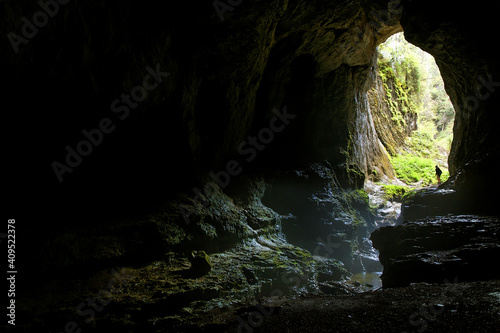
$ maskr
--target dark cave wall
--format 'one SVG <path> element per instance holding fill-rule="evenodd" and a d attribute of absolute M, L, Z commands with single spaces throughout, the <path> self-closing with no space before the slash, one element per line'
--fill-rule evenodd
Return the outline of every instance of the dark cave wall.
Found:
<path fill-rule="evenodd" d="M 36 184 L 32 198 L 48 193 L 67 203 L 68 191 L 77 197 L 88 191 L 100 193 L 110 189 L 117 198 L 100 197 L 104 208 L 113 200 L 119 208 L 123 201 L 139 199 L 137 193 L 153 198 L 161 191 L 151 188 L 167 186 L 174 190 L 190 186 L 192 176 L 220 168 L 237 153 L 238 146 L 252 134 L 267 126 L 274 115 L 273 108 L 281 110 L 285 107 L 298 118 L 259 156 L 259 163 L 268 167 L 303 164 L 328 159 L 334 164 L 345 162 L 358 164 L 365 173 L 376 167 L 391 172 L 370 125 L 363 129 L 357 125 L 371 123 L 363 101 L 371 73 L 375 45 L 400 29 L 399 18 L 404 7 L 402 22 L 407 39 L 435 56 L 457 112 L 450 163 L 451 173 L 461 174 L 457 182 L 466 186 L 487 181 L 482 172 L 473 171 L 491 166 L 498 156 L 498 133 L 495 129 L 498 118 L 498 64 L 488 44 L 497 30 L 493 5 L 462 7 L 448 2 L 440 3 L 404 1 L 401 7 L 398 2 L 381 2 L 349 1 L 304 3 L 299 1 L 252 2 L 225 14 L 222 23 L 211 3 L 166 10 L 152 2 L 132 3 L 101 1 L 90 4 L 73 2 L 60 6 L 59 12 L 15 53 L 8 38 L 2 39 L 2 70 L 7 105 L 18 105 L 4 116 L 11 123 L 6 134 L 14 144 L 7 151 L 20 161 L 11 171 L 24 175 L 12 181 L 20 187 Z M 60 184 L 51 167 L 53 161 L 64 161 L 67 145 L 74 146 L 83 139 L 81 130 L 95 128 L 104 117 L 113 120 L 116 129 Z M 146 73 L 146 65 L 170 73 L 124 121 L 110 108 L 111 103 L 141 83 Z M 40 9 L 38 4 L 21 1 L 15 3 L 3 2 L 2 32 L 22 35 L 23 16 L 30 18 Z M 472 24 L 481 17 L 481 24 Z M 485 158 L 481 166 L 474 166 Z"/>
<path fill-rule="evenodd" d="M 357 112 L 368 112 L 358 106 L 366 91 L 376 43 L 399 29 L 397 8 L 389 15 L 381 16 L 374 14 L 387 8 L 385 2 L 346 1 L 305 3 L 300 1 L 257 1 L 239 6 L 221 22 L 211 3 L 191 7 L 185 4 L 165 9 L 152 1 L 137 3 L 100 1 L 91 3 L 72 2 L 60 6 L 59 12 L 15 53 L 8 38 L 2 39 L 3 70 L 10 105 L 18 106 L 6 115 L 11 124 L 8 135 L 14 144 L 8 149 L 20 162 L 11 170 L 24 176 L 12 180 L 19 189 L 33 188 L 27 193 L 18 193 L 17 200 L 23 202 L 46 196 L 53 198 L 48 206 L 41 204 L 48 212 L 55 207 L 64 214 L 74 210 L 86 212 L 91 207 L 113 213 L 118 210 L 147 204 L 184 188 L 190 189 L 197 176 L 223 168 L 228 160 L 241 157 L 237 150 L 240 144 L 266 127 L 274 116 L 273 110 L 286 108 L 298 117 L 263 152 L 255 163 L 271 169 L 278 165 L 288 167 L 327 159 L 334 163 L 355 163 L 365 172 L 378 164 L 388 164 L 375 142 L 373 150 L 367 147 L 374 138 L 371 125 L 360 131 Z M 85 138 L 81 131 L 96 128 L 102 119 L 110 119 L 115 128 L 72 172 L 63 173 L 64 182 L 60 183 L 51 165 L 55 161 L 64 164 L 67 155 L 66 146 L 74 148 Z M 1 3 L 6 17 L 1 22 L 2 31 L 22 34 L 23 16 L 29 17 L 41 10 L 39 5 L 26 1 Z M 143 82 L 148 66 L 167 74 L 137 107 L 127 107 L 123 97 Z M 122 101 L 113 108 L 116 98 Z"/>
<path fill-rule="evenodd" d="M 406 1 L 404 13 L 401 20 L 407 40 L 433 55 L 440 69 L 448 93 L 457 113 L 454 128 L 454 140 L 449 158 L 450 172 L 455 175 L 455 185 L 467 192 L 470 197 L 476 196 L 481 201 L 486 199 L 487 205 L 494 199 L 485 197 L 489 188 L 498 186 L 497 178 L 490 176 L 495 173 L 495 165 L 500 158 L 499 141 L 499 133 L 496 129 L 500 116 L 497 111 L 500 100 L 498 92 L 500 74 L 497 55 L 491 44 L 500 31 L 497 21 L 498 3 L 484 2 L 460 6 L 454 5 L 450 0 L 436 4 L 430 1 Z"/>
<path fill-rule="evenodd" d="M 211 3 L 167 10 L 152 2 L 70 2 L 15 55 L 7 38 L 2 40 L 4 82 L 10 83 L 7 95 L 19 111 L 9 113 L 11 146 L 9 152 L 19 162 L 11 168 L 16 192 L 11 198 L 27 218 L 31 245 L 42 250 L 36 267 L 64 268 L 68 265 L 82 269 L 142 258 L 147 260 L 168 250 L 182 253 L 201 248 L 209 252 L 223 251 L 245 239 L 265 235 L 277 240 L 281 219 L 260 202 L 275 179 L 278 186 L 289 170 L 310 170 L 310 178 L 321 178 L 311 191 L 304 190 L 310 185 L 300 179 L 294 200 L 306 202 L 302 211 L 293 210 L 301 224 L 296 229 L 290 224 L 285 228 L 292 235 L 312 225 L 310 238 L 300 241 L 312 250 L 317 246 L 316 233 L 328 232 L 342 240 L 345 247 L 337 257 L 346 258 L 346 265 L 351 265 L 354 251 L 363 240 L 371 222 L 366 197 L 355 191 L 362 188 L 365 174 L 374 169 L 390 172 L 387 158 L 376 135 L 368 108 L 367 95 L 373 73 L 376 44 L 401 28 L 398 22 L 400 13 L 395 7 L 384 19 L 376 13 L 387 8 L 386 2 L 330 1 L 257 1 L 241 4 L 221 22 Z M 103 119 L 109 119 L 115 128 L 60 182 L 51 166 L 53 162 L 66 163 L 67 145 L 75 149 L 85 137 L 81 130 L 94 130 Z M 254 146 L 255 158 L 241 152 L 241 143 L 248 143 L 271 124 L 277 113 L 286 109 L 294 118 L 261 149 Z M 22 0 L 14 5 L 3 2 L 9 16 L 0 23 L 3 31 L 22 32 L 22 16 L 40 9 L 35 5 Z M 126 99 L 157 68 L 161 73 L 157 87 L 148 92 L 148 97 L 133 107 Z M 232 177 L 229 186 L 213 190 L 209 174 L 225 170 L 232 159 L 241 167 L 240 177 Z M 324 198 L 319 206 L 315 199 L 318 195 Z M 357 204 L 366 217 L 352 207 Z M 270 199 L 269 206 L 281 206 Z"/>

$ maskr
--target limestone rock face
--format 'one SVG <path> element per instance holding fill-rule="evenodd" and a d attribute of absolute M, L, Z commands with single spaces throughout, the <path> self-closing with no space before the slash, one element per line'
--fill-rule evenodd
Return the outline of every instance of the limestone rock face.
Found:
<path fill-rule="evenodd" d="M 417 129 L 417 114 L 413 112 L 408 112 L 402 109 L 398 110 L 402 116 L 402 124 L 396 121 L 392 120 L 393 116 L 393 112 L 387 101 L 387 94 L 391 95 L 393 100 L 397 100 L 396 94 L 393 88 L 395 83 L 392 78 L 388 78 L 386 87 L 380 75 L 375 75 L 374 83 L 368 94 L 371 112 L 376 130 L 379 138 L 387 151 L 392 154 L 398 153 L 398 149 L 404 145 L 406 138 L 410 136 L 413 131 Z"/>
<path fill-rule="evenodd" d="M 285 1 L 245 3 L 221 14 L 209 3 L 191 8 L 187 4 L 166 12 L 153 3 L 139 4 L 126 1 L 118 5 L 71 3 L 61 7 L 54 19 L 25 43 L 16 43 L 11 34 L 22 36 L 24 23 L 18 18 L 41 11 L 39 6 L 28 1 L 6 3 L 0 27 L 12 37 L 2 39 L 4 60 L 1 64 L 6 97 L 23 112 L 10 113 L 12 132 L 7 133 L 19 147 L 9 147 L 9 152 L 20 159 L 21 182 L 34 188 L 31 199 L 45 195 L 52 201 L 39 206 L 49 212 L 57 206 L 61 215 L 90 206 L 110 213 L 134 203 L 147 204 L 160 195 L 191 187 L 192 178 L 223 167 L 233 156 L 242 157 L 238 149 L 249 137 L 270 126 L 274 108 L 281 110 L 285 107 L 297 117 L 259 153 L 259 164 L 269 168 L 328 160 L 334 165 L 346 162 L 357 164 L 365 174 L 377 168 L 390 175 L 391 171 L 370 120 L 378 121 L 366 110 L 366 94 L 372 84 L 375 47 L 403 27 L 407 39 L 435 56 L 457 113 L 450 164 L 451 172 L 462 177 L 459 183 L 468 190 L 487 180 L 481 173 L 499 156 L 496 106 L 499 102 L 497 61 L 489 46 L 489 39 L 497 30 L 493 4 L 463 8 L 449 1 L 436 4 L 430 1 Z M 115 128 L 80 164 L 63 173 L 64 183 L 60 186 L 53 162 L 65 163 L 69 149 L 74 149 L 85 138 L 81 131 L 94 129 L 102 119 L 110 119 Z M 158 85 L 137 102 L 125 98 L 142 85 L 148 68 L 157 72 Z M 481 24 L 464 24 L 482 16 Z M 482 160 L 487 153 L 491 158 Z"/>
<path fill-rule="evenodd" d="M 154 2 L 142 3 L 127 1 L 116 4 L 72 2 L 61 8 L 53 20 L 30 41 L 20 45 L 18 54 L 9 39 L 3 39 L 6 57 L 2 63 L 3 81 L 8 84 L 7 96 L 22 112 L 12 113 L 12 140 L 20 145 L 13 150 L 20 161 L 21 182 L 33 191 L 11 195 L 18 202 L 32 201 L 37 207 L 31 210 L 52 216 L 46 224 L 33 227 L 33 244 L 39 244 L 47 258 L 60 257 L 46 244 L 53 240 L 53 229 L 72 235 L 83 228 L 98 230 L 113 228 L 127 231 L 109 243 L 119 250 L 110 250 L 106 260 L 139 256 L 131 253 L 143 248 L 148 236 L 137 235 L 139 246 L 128 246 L 129 229 L 121 225 L 141 225 L 144 220 L 151 221 L 160 249 L 190 251 L 200 246 L 209 253 L 225 250 L 257 234 L 277 237 L 280 217 L 260 201 L 267 185 L 254 181 L 260 177 L 269 184 L 274 170 L 303 170 L 324 161 L 337 184 L 329 197 L 333 204 L 323 209 L 323 213 L 341 215 L 349 232 L 345 244 L 345 262 L 351 262 L 357 231 L 352 217 L 360 214 L 353 206 L 356 200 L 335 201 L 353 181 L 357 191 L 372 170 L 391 175 L 390 163 L 375 130 L 367 95 L 373 81 L 376 45 L 401 29 L 399 21 L 402 13 L 399 1 L 273 1 L 245 3 L 222 15 L 209 3 L 193 7 L 183 4 L 167 12 Z M 22 17 L 41 9 L 27 0 L 5 4 L 7 16 L 0 23 L 2 30 L 22 34 Z M 70 258 L 64 260 L 75 265 L 101 260 L 92 255 L 84 258 Z M 92 248 L 87 241 L 74 241 L 75 249 Z M 314 215 L 316 207 L 310 204 L 301 215 Z M 299 200 L 311 200 L 306 190 Z M 105 134 L 101 127 L 103 121 L 108 125 Z M 327 208 L 340 210 L 326 213 Z"/>
<path fill-rule="evenodd" d="M 263 199 L 263 203 L 287 218 L 282 220 L 282 230 L 288 242 L 306 249 L 314 255 L 341 261 L 347 269 L 358 272 L 364 270 L 360 263 L 362 257 L 368 258 L 372 253 L 372 249 L 366 242 L 370 232 L 375 229 L 374 216 L 369 207 L 367 192 L 362 191 L 363 181 L 357 182 L 356 178 L 359 174 L 350 174 L 351 182 L 346 184 L 342 187 L 336 177 L 342 177 L 342 173 L 336 173 L 333 167 L 323 164 L 314 164 L 305 169 L 289 172 L 277 173 L 274 182 L 270 184 Z"/>

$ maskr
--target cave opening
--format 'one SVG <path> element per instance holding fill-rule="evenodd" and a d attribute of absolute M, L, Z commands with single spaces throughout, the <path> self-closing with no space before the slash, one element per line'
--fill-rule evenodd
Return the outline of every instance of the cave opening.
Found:
<path fill-rule="evenodd" d="M 385 42 L 378 47 L 378 78 L 382 83 L 385 94 L 383 103 L 372 104 L 372 112 L 377 115 L 381 112 L 375 109 L 387 107 L 390 111 L 390 116 L 393 132 L 401 132 L 405 138 L 395 143 L 384 133 L 379 133 L 382 143 L 388 152 L 397 178 L 405 184 L 413 188 L 438 185 L 449 178 L 448 159 L 453 139 L 453 128 L 455 116 L 454 107 L 446 91 L 440 71 L 433 56 L 410 43 L 405 40 L 404 33 L 400 32 L 392 36 Z M 439 167 L 443 172 L 438 181 L 435 166 Z"/>
<path fill-rule="evenodd" d="M 433 56 L 407 41 L 404 36 L 404 32 L 398 32 L 377 47 L 377 59 L 373 85 L 368 94 L 370 110 L 378 137 L 385 149 L 394 172 L 394 177 L 379 177 L 376 171 L 367 175 L 364 186 L 375 214 L 374 229 L 402 224 L 405 218 L 402 209 L 405 199 L 411 196 L 415 191 L 425 189 L 435 189 L 449 179 L 448 159 L 453 139 L 453 128 L 455 116 L 454 107 L 446 91 L 442 76 Z M 350 282 L 355 284 L 361 282 L 361 286 L 377 286 L 382 285 L 381 278 L 382 272 L 377 263 L 369 262 L 370 254 L 379 253 L 369 245 L 359 253 L 363 270 L 359 272 L 354 270 Z M 437 177 L 436 165 L 442 173 Z"/>

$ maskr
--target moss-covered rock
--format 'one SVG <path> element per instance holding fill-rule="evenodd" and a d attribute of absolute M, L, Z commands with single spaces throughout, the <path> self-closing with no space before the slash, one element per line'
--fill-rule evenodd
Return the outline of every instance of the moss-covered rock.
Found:
<path fill-rule="evenodd" d="M 385 199 L 387 200 L 401 202 L 405 196 L 406 195 L 410 193 L 410 188 L 406 186 L 389 184 L 383 184 L 382 187 L 385 194 Z"/>
<path fill-rule="evenodd" d="M 188 258 L 191 264 L 191 271 L 195 274 L 199 274 L 203 275 L 209 272 L 212 268 L 212 263 L 209 256 L 204 252 L 206 251 L 193 251 L 189 257 L 188 255 Z"/>
<path fill-rule="evenodd" d="M 418 93 L 414 93 L 420 88 L 402 82 L 395 73 L 391 64 L 383 59 L 379 60 L 374 84 L 368 94 L 370 106 L 377 134 L 385 148 L 390 155 L 394 155 L 400 151 L 400 148 L 404 147 L 406 139 L 417 129 L 417 111 L 416 102 L 418 98 Z M 420 81 L 410 82 L 415 85 L 420 85 Z"/>
<path fill-rule="evenodd" d="M 374 228 L 374 213 L 370 207 L 367 192 L 360 188 L 355 189 L 349 181 L 347 170 L 338 171 L 327 163 L 311 165 L 304 170 L 299 170 L 292 172 L 277 173 L 264 198 L 266 204 L 283 215 L 287 215 L 291 217 L 282 221 L 283 231 L 290 243 L 308 250 L 313 254 L 341 260 L 348 269 L 352 268 L 354 254 L 362 248 L 358 244 L 363 241 Z M 358 171 L 354 175 L 359 175 L 359 179 L 364 179 L 364 175 Z M 341 186 L 341 182 L 350 185 L 346 190 Z"/>

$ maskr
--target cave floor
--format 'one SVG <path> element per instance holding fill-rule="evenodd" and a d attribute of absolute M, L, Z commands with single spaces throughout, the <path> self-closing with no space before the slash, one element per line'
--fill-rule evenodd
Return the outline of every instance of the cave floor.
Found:
<path fill-rule="evenodd" d="M 117 299 L 98 315 L 95 321 L 88 324 L 82 323 L 77 327 L 86 332 L 215 332 L 219 333 L 240 332 L 377 332 L 465 332 L 470 333 L 477 332 L 500 333 L 500 280 L 465 282 L 451 280 L 441 284 L 417 283 L 407 287 L 379 289 L 373 291 L 361 292 L 339 288 L 336 295 L 323 295 L 289 296 L 261 298 L 261 304 L 234 304 L 204 312 L 197 311 L 192 313 L 186 312 L 179 316 L 165 316 L 165 309 L 169 305 L 161 302 L 139 309 L 132 309 L 129 301 Z M 62 314 L 60 310 L 53 309 L 49 321 L 54 320 L 61 324 L 72 318 Z M 20 326 L 16 328 L 15 332 L 32 332 L 35 327 L 31 326 L 24 331 Z M 47 327 L 38 320 L 38 328 Z M 64 331 L 64 325 L 57 325 Z M 74 307 L 68 310 L 74 311 Z"/>
<path fill-rule="evenodd" d="M 255 289 L 247 288 L 246 292 L 240 287 L 236 268 L 242 264 L 257 263 L 266 274 L 274 274 L 277 257 L 270 255 L 278 251 L 254 240 L 251 247 L 245 246 L 245 251 L 230 252 L 211 256 L 215 268 L 206 276 L 189 276 L 189 260 L 168 252 L 163 259 L 142 267 L 129 267 L 119 270 L 103 271 L 82 279 L 62 279 L 52 282 L 34 293 L 19 299 L 18 311 L 20 324 L 28 324 L 23 331 L 22 325 L 9 327 L 8 332 L 30 332 L 34 331 L 63 332 L 113 332 L 349 332 L 486 332 L 500 333 L 500 279 L 472 282 L 456 280 L 453 275 L 442 284 L 418 283 L 405 287 L 368 290 L 362 286 L 356 288 L 345 282 L 332 283 L 321 288 L 326 294 L 317 295 L 268 297 L 272 292 L 261 293 L 260 304 L 254 304 Z M 295 248 L 281 248 L 287 259 L 300 257 Z M 105 305 L 90 303 L 97 298 L 106 301 Z M 497 262 L 493 257 L 489 260 L 493 272 Z M 440 217 L 445 220 L 459 217 Z M 112 290 L 109 285 L 116 280 Z"/>
<path fill-rule="evenodd" d="M 309 296 L 294 298 L 268 299 L 262 302 L 262 306 L 215 310 L 190 320 L 191 324 L 184 323 L 183 328 L 179 327 L 179 331 L 184 332 L 351 332 L 484 332 L 500 333 L 500 280 L 487 281 L 462 283 L 458 281 L 450 281 L 444 284 L 431 284 L 421 283 L 401 288 L 394 288 L 347 295 L 331 296 Z"/>

